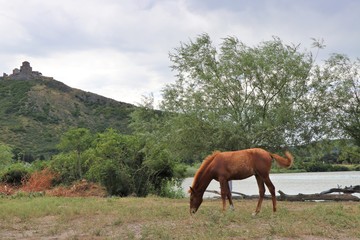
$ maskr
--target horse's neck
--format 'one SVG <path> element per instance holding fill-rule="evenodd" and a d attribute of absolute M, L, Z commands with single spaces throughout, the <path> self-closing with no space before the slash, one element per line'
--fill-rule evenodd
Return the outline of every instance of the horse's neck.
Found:
<path fill-rule="evenodd" d="M 196 191 L 201 192 L 203 194 L 207 188 L 210 183 L 212 179 L 211 177 L 205 174 L 203 174 L 198 180 L 196 186 Z"/>

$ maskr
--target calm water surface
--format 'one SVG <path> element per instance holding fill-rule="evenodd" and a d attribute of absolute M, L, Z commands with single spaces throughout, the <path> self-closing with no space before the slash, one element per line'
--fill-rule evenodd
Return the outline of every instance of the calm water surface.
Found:
<path fill-rule="evenodd" d="M 360 171 L 352 171 L 350 172 L 331 172 L 309 173 L 292 173 L 270 174 L 270 178 L 274 185 L 275 185 L 276 191 L 280 190 L 287 194 L 296 194 L 301 193 L 308 194 L 319 193 L 332 188 L 349 186 L 360 185 Z M 243 193 L 249 195 L 258 194 L 258 189 L 255 177 L 253 176 L 248 179 L 233 181 L 233 191 Z M 187 191 L 192 184 L 193 178 L 187 178 L 182 182 L 182 187 L 188 196 Z M 220 191 L 220 184 L 214 179 L 208 186 L 207 190 L 215 190 Z M 213 197 L 214 194 L 205 192 L 204 197 Z M 269 194 L 268 190 L 266 188 L 266 194 Z"/>

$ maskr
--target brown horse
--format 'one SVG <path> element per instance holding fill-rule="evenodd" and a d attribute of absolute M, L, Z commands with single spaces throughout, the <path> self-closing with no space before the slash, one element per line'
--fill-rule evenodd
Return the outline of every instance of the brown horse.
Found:
<path fill-rule="evenodd" d="M 217 151 L 205 158 L 202 164 L 198 170 L 194 178 L 193 184 L 189 191 L 190 195 L 190 213 L 193 214 L 197 211 L 203 200 L 203 195 L 210 182 L 214 179 L 220 182 L 223 210 L 225 210 L 226 204 L 226 197 L 228 198 L 230 206 L 233 210 L 233 204 L 229 187 L 228 181 L 233 180 L 241 180 L 249 177 L 255 174 L 259 190 L 259 200 L 254 215 L 260 212 L 262 202 L 264 197 L 265 189 L 264 183 L 270 192 L 272 197 L 273 209 L 274 213 L 276 210 L 276 203 L 275 188 L 270 179 L 269 174 L 273 158 L 282 167 L 290 167 L 293 161 L 293 157 L 289 151 L 285 152 L 286 158 L 282 157 L 259 148 L 258 148 L 229 152 L 221 152 Z"/>

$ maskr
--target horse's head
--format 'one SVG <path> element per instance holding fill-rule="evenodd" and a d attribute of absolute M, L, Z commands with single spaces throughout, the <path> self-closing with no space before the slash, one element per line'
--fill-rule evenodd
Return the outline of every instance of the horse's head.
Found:
<path fill-rule="evenodd" d="M 195 214 L 201 204 L 203 200 L 202 194 L 200 192 L 196 192 L 191 186 L 189 191 L 190 195 L 190 214 Z"/>

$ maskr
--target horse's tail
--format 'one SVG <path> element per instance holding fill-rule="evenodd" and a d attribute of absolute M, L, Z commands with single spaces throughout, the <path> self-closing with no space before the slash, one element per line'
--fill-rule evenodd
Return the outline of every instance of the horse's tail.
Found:
<path fill-rule="evenodd" d="M 279 156 L 281 155 L 270 153 L 270 154 L 276 161 L 279 165 L 280 166 L 285 168 L 289 168 L 292 165 L 294 157 L 292 155 L 289 151 L 286 151 L 285 154 L 286 158 Z"/>

